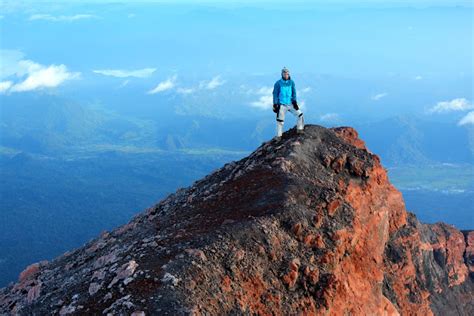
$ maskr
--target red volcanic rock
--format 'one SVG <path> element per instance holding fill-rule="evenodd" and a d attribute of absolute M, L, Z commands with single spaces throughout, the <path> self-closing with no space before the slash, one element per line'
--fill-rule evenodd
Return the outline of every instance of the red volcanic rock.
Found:
<path fill-rule="evenodd" d="M 440 224 L 432 225 L 431 229 L 435 234 L 435 240 L 430 240 L 432 251 L 445 258 L 444 262 L 448 274 L 449 286 L 462 284 L 468 276 L 468 268 L 464 261 L 464 256 L 466 249 L 466 244 L 464 236 L 460 231 L 451 226 L 441 223 Z"/>
<path fill-rule="evenodd" d="M 471 277 L 473 277 L 474 279 L 474 231 L 470 231 L 472 232 L 465 232 L 466 247 L 465 256 L 465 260 L 469 270 Z"/>
<path fill-rule="evenodd" d="M 27 302 L 30 304 L 36 299 L 39 297 L 41 289 L 41 283 L 35 285 L 28 290 L 27 298 Z"/>
<path fill-rule="evenodd" d="M 286 284 L 291 288 L 292 286 L 293 288 L 296 283 L 298 276 L 298 271 L 292 270 L 291 270 L 284 277 L 283 275 L 283 280 L 285 284 Z"/>
<path fill-rule="evenodd" d="M 358 133 L 354 128 L 350 127 L 337 127 L 331 129 L 342 139 L 352 145 L 360 149 L 362 149 L 366 150 L 365 142 L 359 138 Z"/>
<path fill-rule="evenodd" d="M 334 199 L 328 204 L 327 209 L 329 215 L 332 216 L 333 216 L 340 205 L 341 203 L 341 201 L 337 199 Z"/>
<path fill-rule="evenodd" d="M 263 144 L 247 157 L 227 164 L 187 188 L 180 189 L 135 217 L 127 224 L 105 233 L 83 246 L 42 265 L 32 265 L 23 272 L 18 283 L 0 290 L 0 314 L 155 315 L 474 315 L 474 232 L 462 232 L 451 226 L 440 223 L 434 225 L 420 224 L 413 214 L 407 212 L 401 193 L 391 184 L 378 156 L 369 152 L 355 130 L 349 127 L 328 129 L 318 125 L 306 125 L 304 134 L 298 136 L 294 128 L 284 134 L 280 141 L 272 140 Z"/>
<path fill-rule="evenodd" d="M 40 264 L 38 263 L 33 263 L 27 267 L 20 273 L 19 278 L 19 282 L 23 282 L 28 279 L 36 275 L 40 270 Z"/>

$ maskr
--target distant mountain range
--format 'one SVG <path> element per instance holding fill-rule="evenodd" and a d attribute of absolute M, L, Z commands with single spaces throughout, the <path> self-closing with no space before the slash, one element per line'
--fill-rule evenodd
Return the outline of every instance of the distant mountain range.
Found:
<path fill-rule="evenodd" d="M 451 163 L 455 164 L 464 163 L 474 163 L 474 126 L 459 126 L 450 122 L 429 120 L 418 117 L 402 116 L 388 118 L 380 121 L 363 123 L 357 121 L 354 125 L 369 145 L 369 149 L 379 153 L 383 161 L 388 165 L 404 165 L 408 164 L 413 165 L 431 163 Z"/>
<path fill-rule="evenodd" d="M 77 102 L 51 95 L 12 96 L 2 99 L 0 107 L 2 115 L 0 130 L 3 152 L 14 152 L 19 151 L 52 155 L 60 153 L 106 149 L 111 150 L 180 150 L 217 148 L 232 151 L 247 151 L 264 141 L 274 136 L 275 122 L 273 113 L 269 110 L 267 116 L 254 116 L 250 115 L 246 118 L 239 117 L 235 119 L 192 115 L 182 115 L 172 111 L 157 110 L 155 116 L 145 119 L 139 112 L 134 116 L 117 113 L 107 108 L 82 105 Z M 474 126 L 459 126 L 451 122 L 430 120 L 421 117 L 397 116 L 380 120 L 364 121 L 359 118 L 350 124 L 359 130 L 371 150 L 379 153 L 386 166 L 434 163 L 474 163 Z M 291 127 L 295 120 L 289 115 L 285 128 Z M 307 116 L 306 121 L 311 122 L 311 115 Z"/>

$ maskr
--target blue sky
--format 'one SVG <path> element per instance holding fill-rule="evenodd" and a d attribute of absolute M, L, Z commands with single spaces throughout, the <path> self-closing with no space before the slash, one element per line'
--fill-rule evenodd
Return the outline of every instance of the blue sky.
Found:
<path fill-rule="evenodd" d="M 393 115 L 413 110 L 434 116 L 432 109 L 442 102 L 454 103 L 451 113 L 455 113 L 458 123 L 471 112 L 473 88 L 472 73 L 473 25 L 472 4 L 468 1 L 315 1 L 310 2 L 266 1 L 142 1 L 138 2 L 116 1 L 0 1 L 1 52 L 0 87 L 3 98 L 16 93 L 51 92 L 78 96 L 98 87 L 112 95 L 117 88 L 150 97 L 159 97 L 171 91 L 180 96 L 195 96 L 194 102 L 215 102 L 244 87 L 253 92 L 253 99 L 245 102 L 258 108 L 268 108 L 270 89 L 283 66 L 289 67 L 306 104 L 319 102 L 322 111 L 318 116 L 344 111 L 372 113 L 373 105 L 378 113 Z M 198 98 L 203 95 L 210 97 L 219 93 L 212 101 Z M 466 104 L 462 107 L 455 107 L 459 102 Z M 469 117 L 462 122 L 470 122 Z"/>

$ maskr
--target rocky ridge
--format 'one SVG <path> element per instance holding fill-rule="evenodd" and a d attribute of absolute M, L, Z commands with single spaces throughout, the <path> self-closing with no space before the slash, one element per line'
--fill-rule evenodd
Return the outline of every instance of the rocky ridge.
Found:
<path fill-rule="evenodd" d="M 247 157 L 227 164 L 187 188 L 180 189 L 133 218 L 129 223 L 109 232 L 105 232 L 85 245 L 52 260 L 32 264 L 20 274 L 18 282 L 0 290 L 0 314 L 39 315 L 344 315 L 474 315 L 474 232 L 460 230 L 442 223 L 431 225 L 420 223 L 413 214 L 406 211 L 402 195 L 390 182 L 378 156 L 369 151 L 354 129 L 346 127 L 328 129 L 317 125 L 306 125 L 304 135 L 297 135 L 294 128 L 284 133 L 281 141 L 271 140 L 264 143 Z"/>

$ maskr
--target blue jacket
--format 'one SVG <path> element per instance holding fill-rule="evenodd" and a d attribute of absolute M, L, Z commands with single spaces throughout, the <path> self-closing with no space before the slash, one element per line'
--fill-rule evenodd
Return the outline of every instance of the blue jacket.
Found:
<path fill-rule="evenodd" d="M 292 104 L 293 101 L 296 101 L 296 93 L 295 84 L 293 80 L 289 76 L 289 80 L 285 80 L 282 78 L 276 81 L 274 85 L 273 92 L 273 104 Z"/>

